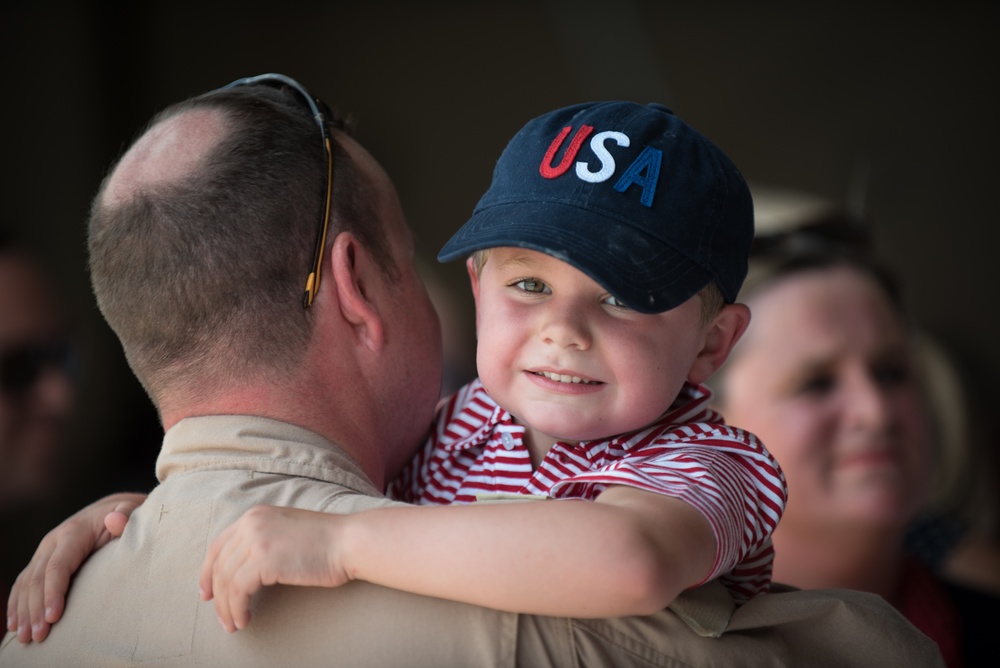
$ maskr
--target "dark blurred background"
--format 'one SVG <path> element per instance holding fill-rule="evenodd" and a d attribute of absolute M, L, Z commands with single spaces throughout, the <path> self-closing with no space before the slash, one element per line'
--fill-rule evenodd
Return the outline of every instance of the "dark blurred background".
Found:
<path fill-rule="evenodd" d="M 465 220 L 490 179 L 493 164 L 508 139 L 527 119 L 569 103 L 610 98 L 663 102 L 726 150 L 752 183 L 788 187 L 863 209 L 874 219 L 876 244 L 902 277 L 913 319 L 954 352 L 986 406 L 1000 402 L 1000 348 L 993 343 L 1000 321 L 991 290 L 1000 285 L 995 200 L 998 194 L 997 2 L 924 3 L 674 2 L 668 0 L 404 1 L 163 2 L 80 0 L 10 4 L 0 22 L 0 46 L 4 68 L 2 214 L 47 261 L 71 308 L 79 344 L 80 405 L 66 464 L 65 494 L 24 531 L 32 546 L 51 522 L 107 491 L 150 488 L 160 432 L 156 418 L 93 304 L 87 278 L 83 223 L 91 197 L 110 162 L 155 111 L 170 103 L 244 76 L 274 71 L 290 74 L 357 122 L 359 137 L 395 179 L 431 283 L 439 287 L 459 381 L 472 372 L 473 317 L 462 265 L 437 266 L 433 258 L 448 236 Z"/>

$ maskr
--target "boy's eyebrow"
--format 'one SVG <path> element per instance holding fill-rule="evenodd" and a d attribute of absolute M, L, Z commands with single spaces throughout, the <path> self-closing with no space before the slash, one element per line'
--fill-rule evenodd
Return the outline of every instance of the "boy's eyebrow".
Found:
<path fill-rule="evenodd" d="M 501 268 L 506 268 L 512 266 L 524 268 L 531 268 L 536 264 L 528 254 L 524 253 L 516 253 L 511 255 L 498 265 Z"/>

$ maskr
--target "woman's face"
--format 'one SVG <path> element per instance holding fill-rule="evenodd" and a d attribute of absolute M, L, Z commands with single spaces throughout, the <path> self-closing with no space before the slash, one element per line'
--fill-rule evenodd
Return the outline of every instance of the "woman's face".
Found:
<path fill-rule="evenodd" d="M 721 380 L 724 400 L 723 412 L 728 423 L 753 431 L 778 460 L 785 473 L 789 489 L 789 504 L 778 531 L 807 530 L 863 525 L 873 528 L 902 527 L 916 514 L 927 486 L 929 438 L 907 333 L 901 318 L 877 283 L 859 270 L 840 267 L 795 274 L 767 287 L 750 300 L 752 321 Z"/>

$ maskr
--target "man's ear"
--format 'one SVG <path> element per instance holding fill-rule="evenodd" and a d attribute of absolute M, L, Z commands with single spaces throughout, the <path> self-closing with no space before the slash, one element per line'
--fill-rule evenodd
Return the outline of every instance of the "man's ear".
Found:
<path fill-rule="evenodd" d="M 342 232 L 335 237 L 330 252 L 330 264 L 332 281 L 343 318 L 353 329 L 363 344 L 373 350 L 379 350 L 384 343 L 383 322 L 375 299 L 377 282 L 385 279 L 381 271 L 365 247 L 350 232 Z"/>
<path fill-rule="evenodd" d="M 470 282 L 473 294 L 476 314 L 476 330 L 478 333 L 479 323 L 479 297 L 480 289 L 479 274 L 474 257 L 470 256 L 466 262 L 467 270 L 470 278 Z"/>
<path fill-rule="evenodd" d="M 694 361 L 687 377 L 688 382 L 699 384 L 707 380 L 726 360 L 737 342 L 747 329 L 751 318 L 749 308 L 743 304 L 726 304 L 720 310 L 711 323 L 705 328 L 702 347 Z"/>

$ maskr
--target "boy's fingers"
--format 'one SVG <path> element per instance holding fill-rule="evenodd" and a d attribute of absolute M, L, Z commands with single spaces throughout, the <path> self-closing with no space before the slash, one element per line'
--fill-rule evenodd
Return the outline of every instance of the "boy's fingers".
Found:
<path fill-rule="evenodd" d="M 250 601 L 252 597 L 261 586 L 261 579 L 254 569 L 248 568 L 244 560 L 231 579 L 229 585 L 230 609 L 229 613 L 236 628 L 243 629 L 250 623 Z"/>
<path fill-rule="evenodd" d="M 26 569 L 18 576 L 15 586 L 18 590 L 16 604 L 16 616 L 12 623 L 16 628 L 16 634 L 20 643 L 27 643 L 31 642 L 31 627 L 29 603 L 29 598 L 28 594 L 30 587 L 28 583 L 32 570 Z"/>
<path fill-rule="evenodd" d="M 32 640 L 35 642 L 42 642 L 48 635 L 51 629 L 51 625 L 43 621 L 32 626 Z"/>
<path fill-rule="evenodd" d="M 15 585 L 18 590 L 17 615 L 17 636 L 19 641 L 23 643 L 31 642 L 37 630 L 41 630 L 41 625 L 44 621 L 44 606 L 43 602 L 44 592 L 44 570 L 38 568 L 34 559 L 18 577 Z"/>
<path fill-rule="evenodd" d="M 250 601 L 253 595 L 261 586 L 260 578 L 255 569 L 248 566 L 248 553 L 237 534 L 228 542 L 216 561 L 213 576 L 213 583 L 217 614 L 222 625 L 229 633 L 246 627 L 250 620 Z"/>
<path fill-rule="evenodd" d="M 15 631 L 20 642 L 41 641 L 48 635 L 51 624 L 59 620 L 64 610 L 66 597 L 72 576 L 91 553 L 121 533 L 112 534 L 104 528 L 104 519 L 107 514 L 103 509 L 110 507 L 126 519 L 146 496 L 138 494 L 120 494 L 104 498 L 86 507 L 63 522 L 45 536 L 29 563 L 15 581 L 7 604 L 8 630 Z"/>
<path fill-rule="evenodd" d="M 224 572 L 224 565 L 222 559 L 217 559 L 214 565 L 212 580 L 212 587 L 216 612 L 219 620 L 225 630 L 230 633 L 236 630 L 230 613 L 229 584 Z"/>
<path fill-rule="evenodd" d="M 208 593 L 214 604 L 219 621 L 227 632 L 233 632 L 237 630 L 230 613 L 228 563 L 232 555 L 235 529 L 235 525 L 231 525 L 217 537 L 210 546 L 203 567 L 201 582 L 202 594 Z"/>
<path fill-rule="evenodd" d="M 74 569 L 51 568 L 46 574 L 44 585 L 44 620 L 51 624 L 57 622 L 63 614 L 66 595 L 70 584 L 70 574 Z"/>
<path fill-rule="evenodd" d="M 117 503 L 113 510 L 108 513 L 104 519 L 104 523 L 105 527 L 112 537 L 120 537 L 123 533 L 126 525 L 133 511 L 137 508 L 142 505 L 142 501 L 132 501 L 130 500 Z"/>
<path fill-rule="evenodd" d="M 18 607 L 20 596 L 20 588 L 21 576 L 19 575 L 15 580 L 8 596 L 6 611 L 7 615 L 7 631 L 12 632 L 17 632 L 20 618 Z"/>
<path fill-rule="evenodd" d="M 58 621 L 63 613 L 67 594 L 72 576 L 95 549 L 107 542 L 106 534 L 97 527 L 80 526 L 73 535 L 64 535 L 45 558 L 36 560 L 36 569 L 42 572 L 41 578 L 35 581 L 39 586 L 40 601 L 33 597 L 31 604 L 32 622 L 45 622 L 43 639 L 48 633 L 47 625 Z M 40 616 L 36 621 L 35 616 L 36 610 L 40 612 Z M 36 642 L 41 638 L 35 637 Z"/>
<path fill-rule="evenodd" d="M 41 563 L 37 563 L 29 583 L 28 600 L 32 636 L 32 640 L 37 641 L 44 639 L 48 632 L 48 625 L 45 619 L 45 581 L 49 571 L 50 558 Z"/>
<path fill-rule="evenodd" d="M 128 520 L 128 514 L 116 510 L 107 514 L 104 519 L 104 525 L 108 532 L 113 537 L 120 537 L 124 531 L 125 526 Z"/>
<path fill-rule="evenodd" d="M 216 595 L 213 580 L 217 562 L 221 551 L 227 543 L 232 532 L 232 525 L 223 530 L 218 537 L 210 543 L 200 571 L 199 582 L 199 588 L 200 596 L 203 601 L 207 601 L 213 599 Z"/>

